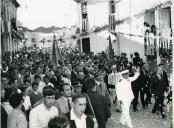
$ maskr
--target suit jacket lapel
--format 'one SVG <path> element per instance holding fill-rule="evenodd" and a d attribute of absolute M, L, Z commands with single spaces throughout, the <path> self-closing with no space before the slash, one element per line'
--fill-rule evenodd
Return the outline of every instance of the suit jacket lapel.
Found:
<path fill-rule="evenodd" d="M 87 116 L 86 121 L 86 128 L 93 128 L 94 127 L 94 123 L 92 119 L 91 118 Z"/>
<path fill-rule="evenodd" d="M 76 128 L 76 125 L 74 120 L 71 120 L 70 112 L 69 111 L 66 115 L 67 117 L 70 121 L 70 128 Z"/>
<path fill-rule="evenodd" d="M 91 117 L 87 116 L 86 121 L 86 128 L 93 128 L 94 127 L 94 123 Z M 69 111 L 66 115 L 67 117 L 70 121 L 70 128 L 77 128 L 75 122 L 75 121 L 70 119 L 71 117 L 70 118 L 70 113 Z"/>
<path fill-rule="evenodd" d="M 70 128 L 77 128 L 74 120 L 70 120 Z"/>

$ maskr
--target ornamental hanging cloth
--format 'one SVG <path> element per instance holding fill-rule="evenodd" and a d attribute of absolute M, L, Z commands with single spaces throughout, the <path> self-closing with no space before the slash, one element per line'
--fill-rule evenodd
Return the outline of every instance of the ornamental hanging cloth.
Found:
<path fill-rule="evenodd" d="M 11 27 L 10 21 L 7 21 L 7 32 L 11 32 L 10 27 L 11 29 L 10 25 Z"/>
<path fill-rule="evenodd" d="M 5 31 L 4 26 L 4 22 L 2 18 L 1 19 L 1 33 L 4 33 Z"/>

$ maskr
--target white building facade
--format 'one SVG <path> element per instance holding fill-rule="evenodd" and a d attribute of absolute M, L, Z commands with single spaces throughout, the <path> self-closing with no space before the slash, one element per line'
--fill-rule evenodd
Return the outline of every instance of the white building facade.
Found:
<path fill-rule="evenodd" d="M 112 6 L 111 5 L 115 2 L 113 1 L 108 0 L 98 1 L 88 1 L 88 0 L 85 2 L 77 2 L 78 6 L 77 8 L 78 18 L 79 19 L 78 22 L 77 26 L 80 28 L 80 33 L 86 33 L 85 35 L 81 36 L 77 44 L 80 51 L 83 52 L 92 52 L 95 54 L 99 53 L 106 50 L 109 45 L 108 36 L 109 38 L 110 32 L 110 28 L 109 28 L 106 30 L 99 32 L 95 33 L 91 32 L 97 28 L 97 27 L 101 27 L 107 25 L 108 25 L 113 22 L 115 18 L 114 13 L 115 15 L 115 10 L 111 10 Z M 112 29 L 114 29 L 113 27 Z"/>
<path fill-rule="evenodd" d="M 115 5 L 116 7 L 116 20 L 125 20 L 120 25 L 116 26 L 116 33 L 118 33 L 118 37 L 117 39 L 120 46 L 119 53 L 124 52 L 128 54 L 129 55 L 135 52 L 135 51 L 139 52 L 144 61 L 149 63 L 151 65 L 155 65 L 160 63 L 164 60 L 166 60 L 166 64 L 169 68 L 170 66 L 172 48 L 172 44 L 171 23 L 171 1 L 169 0 L 152 0 L 154 1 L 148 0 L 140 0 L 142 1 L 134 0 L 123 0 L 121 1 Z"/>

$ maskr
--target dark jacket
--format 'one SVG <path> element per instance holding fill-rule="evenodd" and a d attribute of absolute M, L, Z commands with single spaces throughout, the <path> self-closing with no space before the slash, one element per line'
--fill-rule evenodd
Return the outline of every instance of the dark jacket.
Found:
<path fill-rule="evenodd" d="M 57 83 L 56 77 L 55 79 L 54 77 L 50 79 L 49 82 L 51 82 L 54 86 L 55 87 L 59 86 L 58 85 L 58 81 Z"/>
<path fill-rule="evenodd" d="M 166 92 L 167 90 L 167 85 L 164 79 L 163 80 L 163 76 L 160 80 L 159 77 L 156 75 L 152 77 L 151 84 L 151 88 L 152 94 L 155 94 L 155 96 L 163 96 L 165 90 Z"/>
<path fill-rule="evenodd" d="M 106 97 L 103 96 L 98 94 L 98 93 L 91 91 L 89 92 L 87 92 L 87 94 L 89 98 L 93 108 L 98 124 L 99 128 L 106 128 L 106 120 L 111 116 L 111 112 L 109 106 L 109 104 L 107 104 L 107 100 Z M 88 98 L 87 99 L 87 104 L 85 112 L 87 115 L 91 115 L 95 116 L 94 115 L 90 106 Z"/>
<path fill-rule="evenodd" d="M 142 89 L 150 87 L 149 86 L 150 78 L 148 72 L 149 71 L 144 71 L 143 73 L 143 70 L 140 70 L 141 83 L 141 87 Z"/>
<path fill-rule="evenodd" d="M 77 76 L 75 72 L 73 71 L 71 71 L 71 81 L 75 81 L 77 78 Z"/>
<path fill-rule="evenodd" d="M 141 71 L 140 70 L 140 75 L 139 76 L 135 81 L 131 82 L 133 92 L 134 91 L 139 91 L 143 86 L 143 79 L 142 81 L 143 76 L 141 75 L 143 75 Z"/>
<path fill-rule="evenodd" d="M 162 76 L 166 83 L 166 86 L 169 87 L 169 83 L 167 74 L 165 70 L 163 70 L 163 75 Z"/>
<path fill-rule="evenodd" d="M 94 124 L 93 120 L 90 116 L 86 115 L 87 116 L 86 121 L 86 128 L 94 128 Z M 76 125 L 74 120 L 70 120 L 70 113 L 69 111 L 66 115 L 70 122 L 70 128 L 76 128 Z"/>
<path fill-rule="evenodd" d="M 1 109 L 1 128 L 7 128 L 7 119 L 8 115 L 6 111 L 5 110 L 2 105 L 0 105 Z"/>

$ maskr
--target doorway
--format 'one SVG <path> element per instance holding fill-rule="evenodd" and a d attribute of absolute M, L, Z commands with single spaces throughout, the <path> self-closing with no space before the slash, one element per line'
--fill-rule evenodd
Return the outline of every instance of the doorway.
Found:
<path fill-rule="evenodd" d="M 90 53 L 90 38 L 83 38 L 82 41 L 82 49 L 84 53 Z"/>

